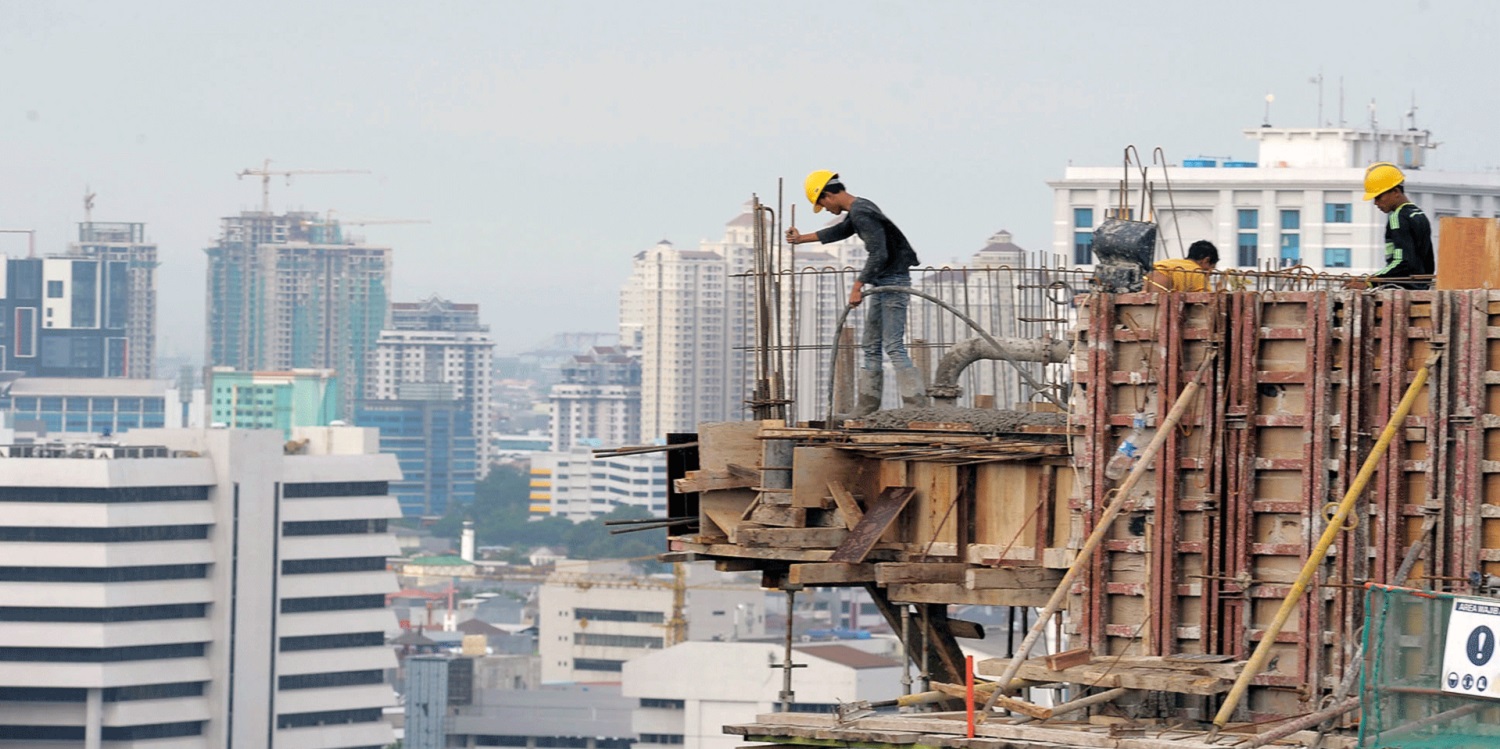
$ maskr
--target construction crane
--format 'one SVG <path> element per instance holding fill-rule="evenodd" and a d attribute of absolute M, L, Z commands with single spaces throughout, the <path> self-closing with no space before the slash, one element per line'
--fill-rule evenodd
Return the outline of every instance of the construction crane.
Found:
<path fill-rule="evenodd" d="M 370 174 L 369 170 L 349 169 L 311 170 L 304 169 L 284 170 L 270 170 L 271 160 L 265 159 L 262 167 L 258 169 L 252 168 L 247 168 L 237 173 L 237 177 L 241 179 L 247 176 L 257 176 L 261 177 L 263 198 L 262 207 L 262 213 L 270 215 L 269 193 L 270 177 L 275 176 L 285 176 L 288 186 L 291 182 L 291 178 L 296 175 L 366 174 Z"/>
<path fill-rule="evenodd" d="M 333 228 L 333 240 L 336 244 L 340 239 L 337 228 L 343 226 L 393 225 L 398 224 L 430 224 L 431 220 L 425 219 L 343 219 L 335 218 L 335 209 L 329 209 L 325 221 L 301 221 L 302 226 L 306 228 Z"/>

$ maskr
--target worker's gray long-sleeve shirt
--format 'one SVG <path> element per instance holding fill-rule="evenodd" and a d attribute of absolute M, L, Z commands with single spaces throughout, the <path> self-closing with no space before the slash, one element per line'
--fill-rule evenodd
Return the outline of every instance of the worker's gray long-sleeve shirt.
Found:
<path fill-rule="evenodd" d="M 857 234 L 865 245 L 867 256 L 865 265 L 858 277 L 863 283 L 874 284 L 878 279 L 898 273 L 905 273 L 909 268 L 920 264 L 915 251 L 900 229 L 869 199 L 855 198 L 844 221 L 816 232 L 820 243 L 836 242 Z"/>

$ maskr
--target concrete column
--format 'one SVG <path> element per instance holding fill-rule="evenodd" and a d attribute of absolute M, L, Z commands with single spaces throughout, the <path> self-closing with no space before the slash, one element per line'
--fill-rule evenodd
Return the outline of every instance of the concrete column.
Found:
<path fill-rule="evenodd" d="M 101 749 L 102 703 L 102 689 L 98 688 L 87 689 L 84 743 L 84 749 Z"/>

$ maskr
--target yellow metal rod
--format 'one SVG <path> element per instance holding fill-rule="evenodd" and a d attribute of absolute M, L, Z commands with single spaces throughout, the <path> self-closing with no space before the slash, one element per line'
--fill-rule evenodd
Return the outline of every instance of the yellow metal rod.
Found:
<path fill-rule="evenodd" d="M 1334 540 L 1341 531 L 1358 498 L 1363 492 L 1400 426 L 1405 420 L 1429 375 L 1430 368 L 1439 358 L 1435 353 L 1418 372 L 1342 500 L 1336 512 L 1326 526 L 1321 537 L 1309 556 L 1292 588 L 1227 696 L 1214 721 L 1216 728 L 1224 727 L 1253 680 L 1260 672 L 1269 658 L 1276 638 L 1300 600 L 1325 557 Z"/>

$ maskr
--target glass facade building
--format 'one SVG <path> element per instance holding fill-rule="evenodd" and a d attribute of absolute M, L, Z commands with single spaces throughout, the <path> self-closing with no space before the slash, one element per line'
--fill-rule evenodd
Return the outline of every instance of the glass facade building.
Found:
<path fill-rule="evenodd" d="M 391 484 L 390 493 L 398 498 L 404 516 L 444 516 L 454 504 L 465 505 L 474 500 L 476 477 L 476 446 L 472 426 L 472 415 L 461 402 L 448 399 L 406 399 L 402 400 L 365 400 L 360 403 L 355 414 L 357 426 L 378 428 L 380 433 L 380 452 L 396 456 L 403 475 L 403 480 Z"/>

